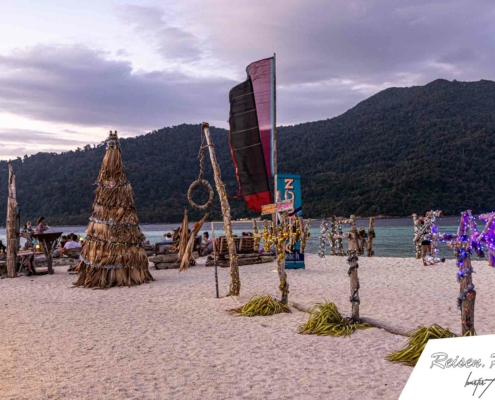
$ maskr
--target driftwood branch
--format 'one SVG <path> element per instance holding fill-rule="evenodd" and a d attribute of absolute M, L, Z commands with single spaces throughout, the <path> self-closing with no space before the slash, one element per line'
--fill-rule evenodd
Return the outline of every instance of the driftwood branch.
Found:
<path fill-rule="evenodd" d="M 409 337 L 412 335 L 408 334 L 416 327 L 409 327 L 393 324 L 383 321 L 378 320 L 373 318 L 365 317 L 360 316 L 360 321 L 367 323 L 371 326 L 378 328 L 383 329 L 393 334 Z M 313 307 L 309 305 L 305 305 L 301 303 L 293 302 L 289 302 L 289 305 L 298 310 L 304 312 L 310 312 Z M 350 318 L 352 315 L 344 313 L 342 315 L 345 317 Z"/>
<path fill-rule="evenodd" d="M 230 207 L 227 198 L 227 194 L 225 189 L 225 185 L 222 181 L 220 168 L 216 158 L 215 151 L 209 128 L 209 124 L 204 122 L 202 126 L 209 150 L 210 157 L 213 169 L 215 182 L 217 191 L 220 198 L 222 212 L 223 218 L 225 235 L 228 244 L 230 259 L 230 272 L 231 278 L 230 291 L 230 295 L 237 296 L 240 294 L 240 289 L 241 285 L 237 257 L 237 252 L 233 236 L 231 225 L 231 220 Z"/>

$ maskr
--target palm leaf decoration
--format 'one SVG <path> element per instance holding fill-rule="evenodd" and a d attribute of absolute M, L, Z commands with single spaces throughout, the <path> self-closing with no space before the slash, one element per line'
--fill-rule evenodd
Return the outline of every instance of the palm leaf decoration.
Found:
<path fill-rule="evenodd" d="M 238 308 L 230 310 L 232 312 L 239 315 L 251 317 L 256 316 L 267 316 L 282 313 L 291 313 L 290 308 L 285 304 L 268 295 L 264 296 L 255 295 L 244 305 Z"/>
<path fill-rule="evenodd" d="M 458 336 L 452 332 L 448 328 L 444 328 L 436 324 L 429 327 L 420 326 L 408 333 L 411 337 L 408 341 L 407 345 L 401 350 L 390 354 L 386 358 L 388 361 L 400 363 L 411 366 L 415 366 L 421 355 L 429 339 L 435 339 L 456 337 Z"/>
<path fill-rule="evenodd" d="M 325 301 L 324 303 L 317 303 L 310 312 L 308 322 L 299 328 L 299 332 L 302 334 L 312 334 L 338 337 L 343 336 L 349 336 L 357 329 L 366 329 L 372 327 L 368 324 L 354 321 L 351 318 L 343 317 L 334 303 Z"/>

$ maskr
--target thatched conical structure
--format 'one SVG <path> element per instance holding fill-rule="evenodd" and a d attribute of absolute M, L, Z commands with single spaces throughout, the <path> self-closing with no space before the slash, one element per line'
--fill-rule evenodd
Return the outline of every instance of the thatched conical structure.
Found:
<path fill-rule="evenodd" d="M 95 199 L 85 241 L 78 264 L 74 268 L 78 273 L 78 281 L 73 285 L 91 288 L 109 288 L 115 286 L 129 286 L 142 284 L 153 280 L 148 268 L 148 260 L 143 244 L 145 237 L 140 229 L 133 198 L 133 191 L 127 179 L 125 174 L 117 132 L 111 132 L 106 141 L 107 150 L 101 166 L 99 176 L 96 182 Z"/>

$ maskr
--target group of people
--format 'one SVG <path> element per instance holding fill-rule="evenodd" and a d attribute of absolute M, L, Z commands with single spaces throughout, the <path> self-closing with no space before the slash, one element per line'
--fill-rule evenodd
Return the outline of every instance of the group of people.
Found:
<path fill-rule="evenodd" d="M 67 256 L 67 251 L 71 249 L 80 248 L 81 248 L 84 243 L 83 242 L 82 237 L 80 240 L 79 237 L 75 234 L 71 233 L 68 235 L 63 235 L 58 245 L 58 248 L 60 252 L 60 256 L 63 257 Z"/>
<path fill-rule="evenodd" d="M 24 249 L 28 249 L 33 248 L 38 244 L 37 240 L 31 235 L 43 233 L 50 229 L 49 225 L 45 225 L 45 219 L 42 215 L 37 221 L 37 226 L 33 230 L 32 222 L 28 221 L 24 226 L 21 232 L 21 236 L 26 239 L 26 244 L 24 245 Z"/>

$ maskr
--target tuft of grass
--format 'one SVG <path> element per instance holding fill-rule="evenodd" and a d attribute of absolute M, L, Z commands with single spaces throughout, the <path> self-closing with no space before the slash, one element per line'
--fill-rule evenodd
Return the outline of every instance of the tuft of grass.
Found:
<path fill-rule="evenodd" d="M 232 309 L 231 312 L 243 316 L 253 317 L 254 316 L 266 316 L 273 315 L 285 312 L 286 313 L 291 313 L 290 309 L 287 305 L 268 295 L 264 296 L 255 295 L 244 305 L 238 308 Z"/>
<path fill-rule="evenodd" d="M 387 360 L 392 362 L 401 363 L 411 366 L 415 366 L 421 355 L 429 339 L 435 339 L 456 337 L 458 336 L 452 332 L 448 328 L 444 328 L 436 324 L 429 327 L 420 326 L 410 332 L 411 337 L 408 341 L 407 345 L 401 350 L 390 354 L 386 357 Z"/>
<path fill-rule="evenodd" d="M 357 329 L 366 329 L 372 327 L 365 323 L 356 322 L 350 318 L 346 318 L 341 315 L 337 307 L 334 303 L 325 301 L 326 302 L 316 304 L 310 312 L 308 322 L 299 328 L 299 333 L 304 334 L 311 334 L 332 336 L 336 337 L 345 336 L 343 337 L 349 336 Z"/>

